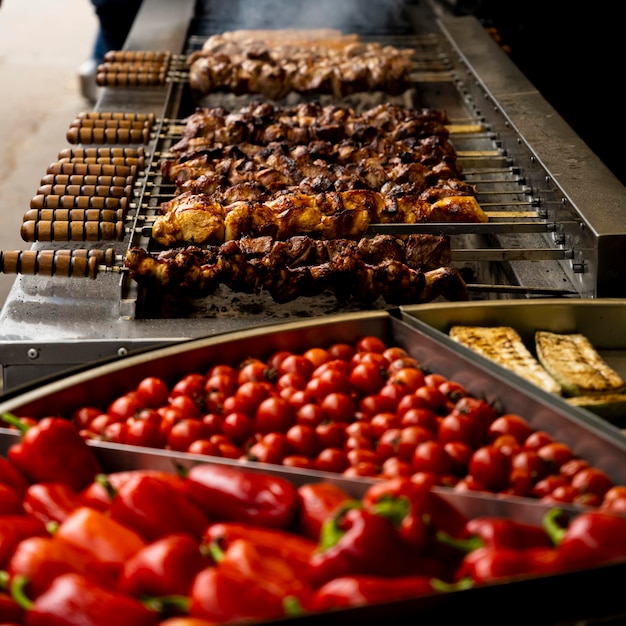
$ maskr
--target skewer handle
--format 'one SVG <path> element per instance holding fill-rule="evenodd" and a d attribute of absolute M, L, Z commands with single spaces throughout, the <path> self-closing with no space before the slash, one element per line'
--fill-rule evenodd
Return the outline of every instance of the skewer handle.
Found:
<path fill-rule="evenodd" d="M 115 262 L 115 252 L 111 249 L 105 250 L 52 250 L 0 251 L 0 272 L 7 274 L 40 275 L 45 276 L 78 277 L 88 277 L 95 280 L 99 270 L 99 266 L 113 267 Z"/>
<path fill-rule="evenodd" d="M 22 223 L 20 231 L 22 239 L 27 242 L 80 241 L 88 241 L 123 240 L 126 230 L 124 222 L 66 221 L 41 221 L 27 220 Z"/>

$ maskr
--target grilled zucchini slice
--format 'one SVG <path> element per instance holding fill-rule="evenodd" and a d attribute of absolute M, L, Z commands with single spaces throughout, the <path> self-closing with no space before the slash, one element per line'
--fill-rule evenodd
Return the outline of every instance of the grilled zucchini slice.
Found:
<path fill-rule="evenodd" d="M 520 336 L 513 328 L 505 326 L 484 327 L 480 326 L 464 326 L 459 325 L 451 327 L 449 334 L 451 338 L 471 349 L 482 356 L 489 359 L 549 392 L 561 395 L 561 386 L 541 365 L 524 344 Z"/>
<path fill-rule="evenodd" d="M 589 396 L 621 393 L 626 386 L 619 374 L 608 365 L 597 352 L 587 337 L 579 333 L 567 334 L 561 334 L 545 331 L 536 331 L 535 336 L 536 350 L 539 361 L 543 366 L 561 385 L 565 396 Z"/>
<path fill-rule="evenodd" d="M 626 394 L 605 394 L 607 395 L 587 396 L 581 396 L 566 398 L 566 401 L 570 404 L 587 410 L 609 421 L 614 421 L 626 417 Z"/>

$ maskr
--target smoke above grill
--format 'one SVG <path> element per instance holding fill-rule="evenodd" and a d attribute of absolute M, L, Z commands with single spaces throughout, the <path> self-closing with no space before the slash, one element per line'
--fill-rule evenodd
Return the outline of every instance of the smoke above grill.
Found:
<path fill-rule="evenodd" d="M 406 6 L 414 0 L 232 0 L 227 3 L 204 0 L 198 3 L 197 15 L 201 19 L 208 22 L 212 31 L 236 29 L 317 28 L 333 28 L 346 32 L 376 33 L 408 28 L 403 14 Z"/>

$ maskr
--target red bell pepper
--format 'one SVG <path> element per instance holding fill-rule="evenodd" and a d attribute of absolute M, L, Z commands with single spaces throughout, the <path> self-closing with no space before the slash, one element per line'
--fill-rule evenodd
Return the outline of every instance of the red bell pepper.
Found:
<path fill-rule="evenodd" d="M 109 511 L 111 518 L 136 531 L 149 542 L 172 533 L 188 533 L 199 540 L 209 523 L 209 519 L 201 509 L 189 499 L 182 489 L 153 476 L 137 473 L 126 481 L 117 491 L 112 501 Z"/>
<path fill-rule="evenodd" d="M 12 487 L 6 484 L 0 483 L 0 515 L 18 515 L 26 513 L 22 502 L 22 496 Z"/>
<path fill-rule="evenodd" d="M 117 591 L 97 586 L 87 578 L 75 573 L 68 573 L 57 577 L 47 590 L 31 602 L 23 593 L 19 593 L 19 585 L 15 585 L 17 597 L 26 610 L 25 622 L 26 626 L 112 626 L 156 626 L 159 622 L 159 613 L 147 607 L 138 600 Z"/>
<path fill-rule="evenodd" d="M 13 597 L 6 591 L 9 583 L 9 575 L 3 570 L 0 574 L 0 624 L 8 626 L 12 624 L 23 624 L 24 610 Z"/>
<path fill-rule="evenodd" d="M 295 524 L 298 511 L 298 497 L 296 487 L 286 479 L 255 471 L 221 465 L 202 463 L 191 467 L 185 478 L 186 492 L 193 502 L 202 509 L 209 518 L 218 521 L 232 521 L 250 523 L 258 526 L 287 529 Z"/>
<path fill-rule="evenodd" d="M 175 487 L 180 487 L 183 483 L 183 478 L 177 474 L 160 470 L 150 469 L 138 469 L 134 470 L 123 470 L 106 474 L 98 474 L 95 478 L 81 493 L 81 499 L 84 505 L 104 511 L 108 510 L 115 495 L 120 488 L 128 481 L 135 478 L 138 474 L 154 477 L 171 484 Z"/>
<path fill-rule="evenodd" d="M 405 599 L 435 593 L 435 589 L 431 578 L 423 576 L 383 577 L 372 575 L 355 575 L 334 578 L 315 591 L 312 607 L 314 611 L 318 611 Z"/>
<path fill-rule="evenodd" d="M 113 519 L 105 513 L 88 507 L 80 507 L 68 516 L 58 527 L 54 535 L 56 540 L 69 543 L 87 552 L 100 562 L 103 568 L 114 576 L 118 576 L 124 564 L 146 545 L 146 541 L 136 532 Z"/>
<path fill-rule="evenodd" d="M 214 566 L 203 570 L 195 577 L 190 596 L 190 602 L 189 613 L 191 617 L 206 619 L 212 624 L 222 622 L 251 619 L 272 619 L 281 617 L 285 615 L 284 600 L 265 588 L 257 585 L 246 576 L 241 574 L 228 571 L 223 571 Z"/>
<path fill-rule="evenodd" d="M 11 415 L 3 414 L 2 419 L 20 429 L 22 433 L 21 441 L 10 446 L 7 457 L 31 483 L 46 482 L 62 482 L 77 491 L 87 486 L 102 469 L 93 451 L 79 433 L 71 421 L 63 418 L 45 417 L 34 425 L 28 425 Z"/>
<path fill-rule="evenodd" d="M 314 586 L 319 586 L 336 577 L 359 574 L 374 574 L 382 576 L 423 575 L 439 577 L 447 577 L 446 566 L 436 560 L 423 557 L 418 550 L 411 549 L 400 537 L 393 524 L 389 519 L 362 508 L 361 503 L 357 501 L 351 501 L 341 506 L 337 512 L 323 526 L 319 549 L 312 555 L 309 564 L 309 576 Z"/>
<path fill-rule="evenodd" d="M 33 598 L 37 597 L 46 590 L 56 577 L 69 572 L 80 573 L 95 582 L 111 586 L 115 584 L 115 578 L 103 568 L 99 560 L 84 550 L 66 542 L 60 541 L 53 537 L 32 537 L 19 542 L 9 562 L 7 570 L 11 578 L 22 577 L 27 580 L 26 589 L 29 597 Z"/>
<path fill-rule="evenodd" d="M 289 562 L 292 566 L 301 571 L 308 567 L 309 560 L 317 548 L 317 543 L 307 538 L 291 532 L 278 529 L 260 527 L 249 524 L 245 524 L 234 522 L 217 522 L 207 527 L 202 540 L 207 546 L 216 545 L 222 550 L 226 552 L 235 540 L 244 539 L 251 542 L 261 554 L 269 556 L 279 557 Z"/>
<path fill-rule="evenodd" d="M 561 568 L 558 559 L 558 552 L 555 548 L 535 547 L 524 549 L 517 549 L 505 547 L 484 546 L 467 553 L 456 573 L 456 580 L 470 579 L 477 583 L 489 582 L 499 579 L 524 575 L 537 575 L 558 572 Z"/>
<path fill-rule="evenodd" d="M 279 556 L 265 554 L 258 550 L 251 541 L 244 539 L 237 539 L 231 543 L 225 551 L 212 551 L 219 571 L 247 577 L 250 583 L 262 587 L 281 599 L 282 602 L 291 602 L 297 607 L 309 607 L 312 595 L 312 588 L 302 580 L 301 573 L 286 560 Z"/>
<path fill-rule="evenodd" d="M 125 563 L 120 575 L 118 585 L 119 590 L 134 597 L 149 596 L 154 597 L 176 595 L 185 596 L 189 594 L 195 575 L 211 563 L 210 559 L 204 555 L 199 542 L 190 535 L 179 533 L 165 536 L 145 546 Z"/>
<path fill-rule="evenodd" d="M 509 548 L 517 550 L 522 550 L 530 548 L 548 548 L 553 547 L 550 537 L 542 526 L 525 523 L 510 519 L 483 516 L 467 520 L 462 537 L 451 537 L 442 531 L 437 532 L 437 539 L 462 551 L 467 553 L 484 546 L 496 548 Z"/>
<path fill-rule="evenodd" d="M 351 499 L 349 494 L 340 487 L 329 482 L 322 481 L 315 483 L 307 483 L 298 487 L 297 490 L 300 503 L 300 515 L 299 526 L 300 532 L 314 541 L 318 541 L 323 523 L 330 517 L 340 505 Z"/>
<path fill-rule="evenodd" d="M 0 515 L 0 569 L 5 569 L 12 554 L 16 546 L 24 539 L 35 536 L 48 536 L 49 534 L 45 524 L 39 519 L 26 515 Z"/>
<path fill-rule="evenodd" d="M 4 457 L 0 457 L 0 483 L 4 484 L 11 487 L 21 495 L 24 494 L 30 482 L 26 478 L 11 461 Z"/>
<path fill-rule="evenodd" d="M 78 493 L 71 489 L 67 484 L 59 482 L 49 482 L 47 483 L 36 483 L 29 486 L 24 495 L 23 505 L 26 512 L 35 517 L 40 519 L 44 522 L 62 522 L 69 514 L 82 505 L 82 501 Z"/>
<path fill-rule="evenodd" d="M 560 563 L 563 568 L 579 568 L 595 566 L 611 561 L 626 559 L 626 518 L 607 511 L 595 510 L 579 514 L 571 519 L 564 528 L 558 523 L 562 513 L 561 509 L 555 508 L 547 512 L 544 517 L 543 524 L 558 550 Z"/>

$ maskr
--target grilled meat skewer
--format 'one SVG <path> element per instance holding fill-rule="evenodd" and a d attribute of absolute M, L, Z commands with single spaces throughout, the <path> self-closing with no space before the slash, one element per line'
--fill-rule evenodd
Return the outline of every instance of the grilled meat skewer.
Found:
<path fill-rule="evenodd" d="M 403 240 L 388 236 L 378 236 L 371 240 L 364 239 L 358 242 L 346 240 L 319 241 L 306 237 L 295 237 L 286 242 L 276 242 L 268 237 L 230 241 L 220 246 L 204 250 L 194 246 L 164 252 L 155 257 L 137 246 L 128 251 L 124 264 L 136 282 L 168 292 L 181 292 L 194 297 L 209 296 L 221 283 L 236 291 L 251 293 L 267 291 L 276 302 L 284 303 L 301 296 L 314 296 L 330 290 L 339 301 L 373 302 L 381 297 L 390 304 L 427 302 L 440 297 L 452 300 L 464 300 L 468 297 L 465 283 L 459 273 L 451 267 L 440 266 L 435 269 L 423 269 L 439 265 L 436 256 L 446 261 L 450 252 L 447 238 L 413 235 Z M 421 242 L 425 245 L 426 254 L 419 254 Z"/>

